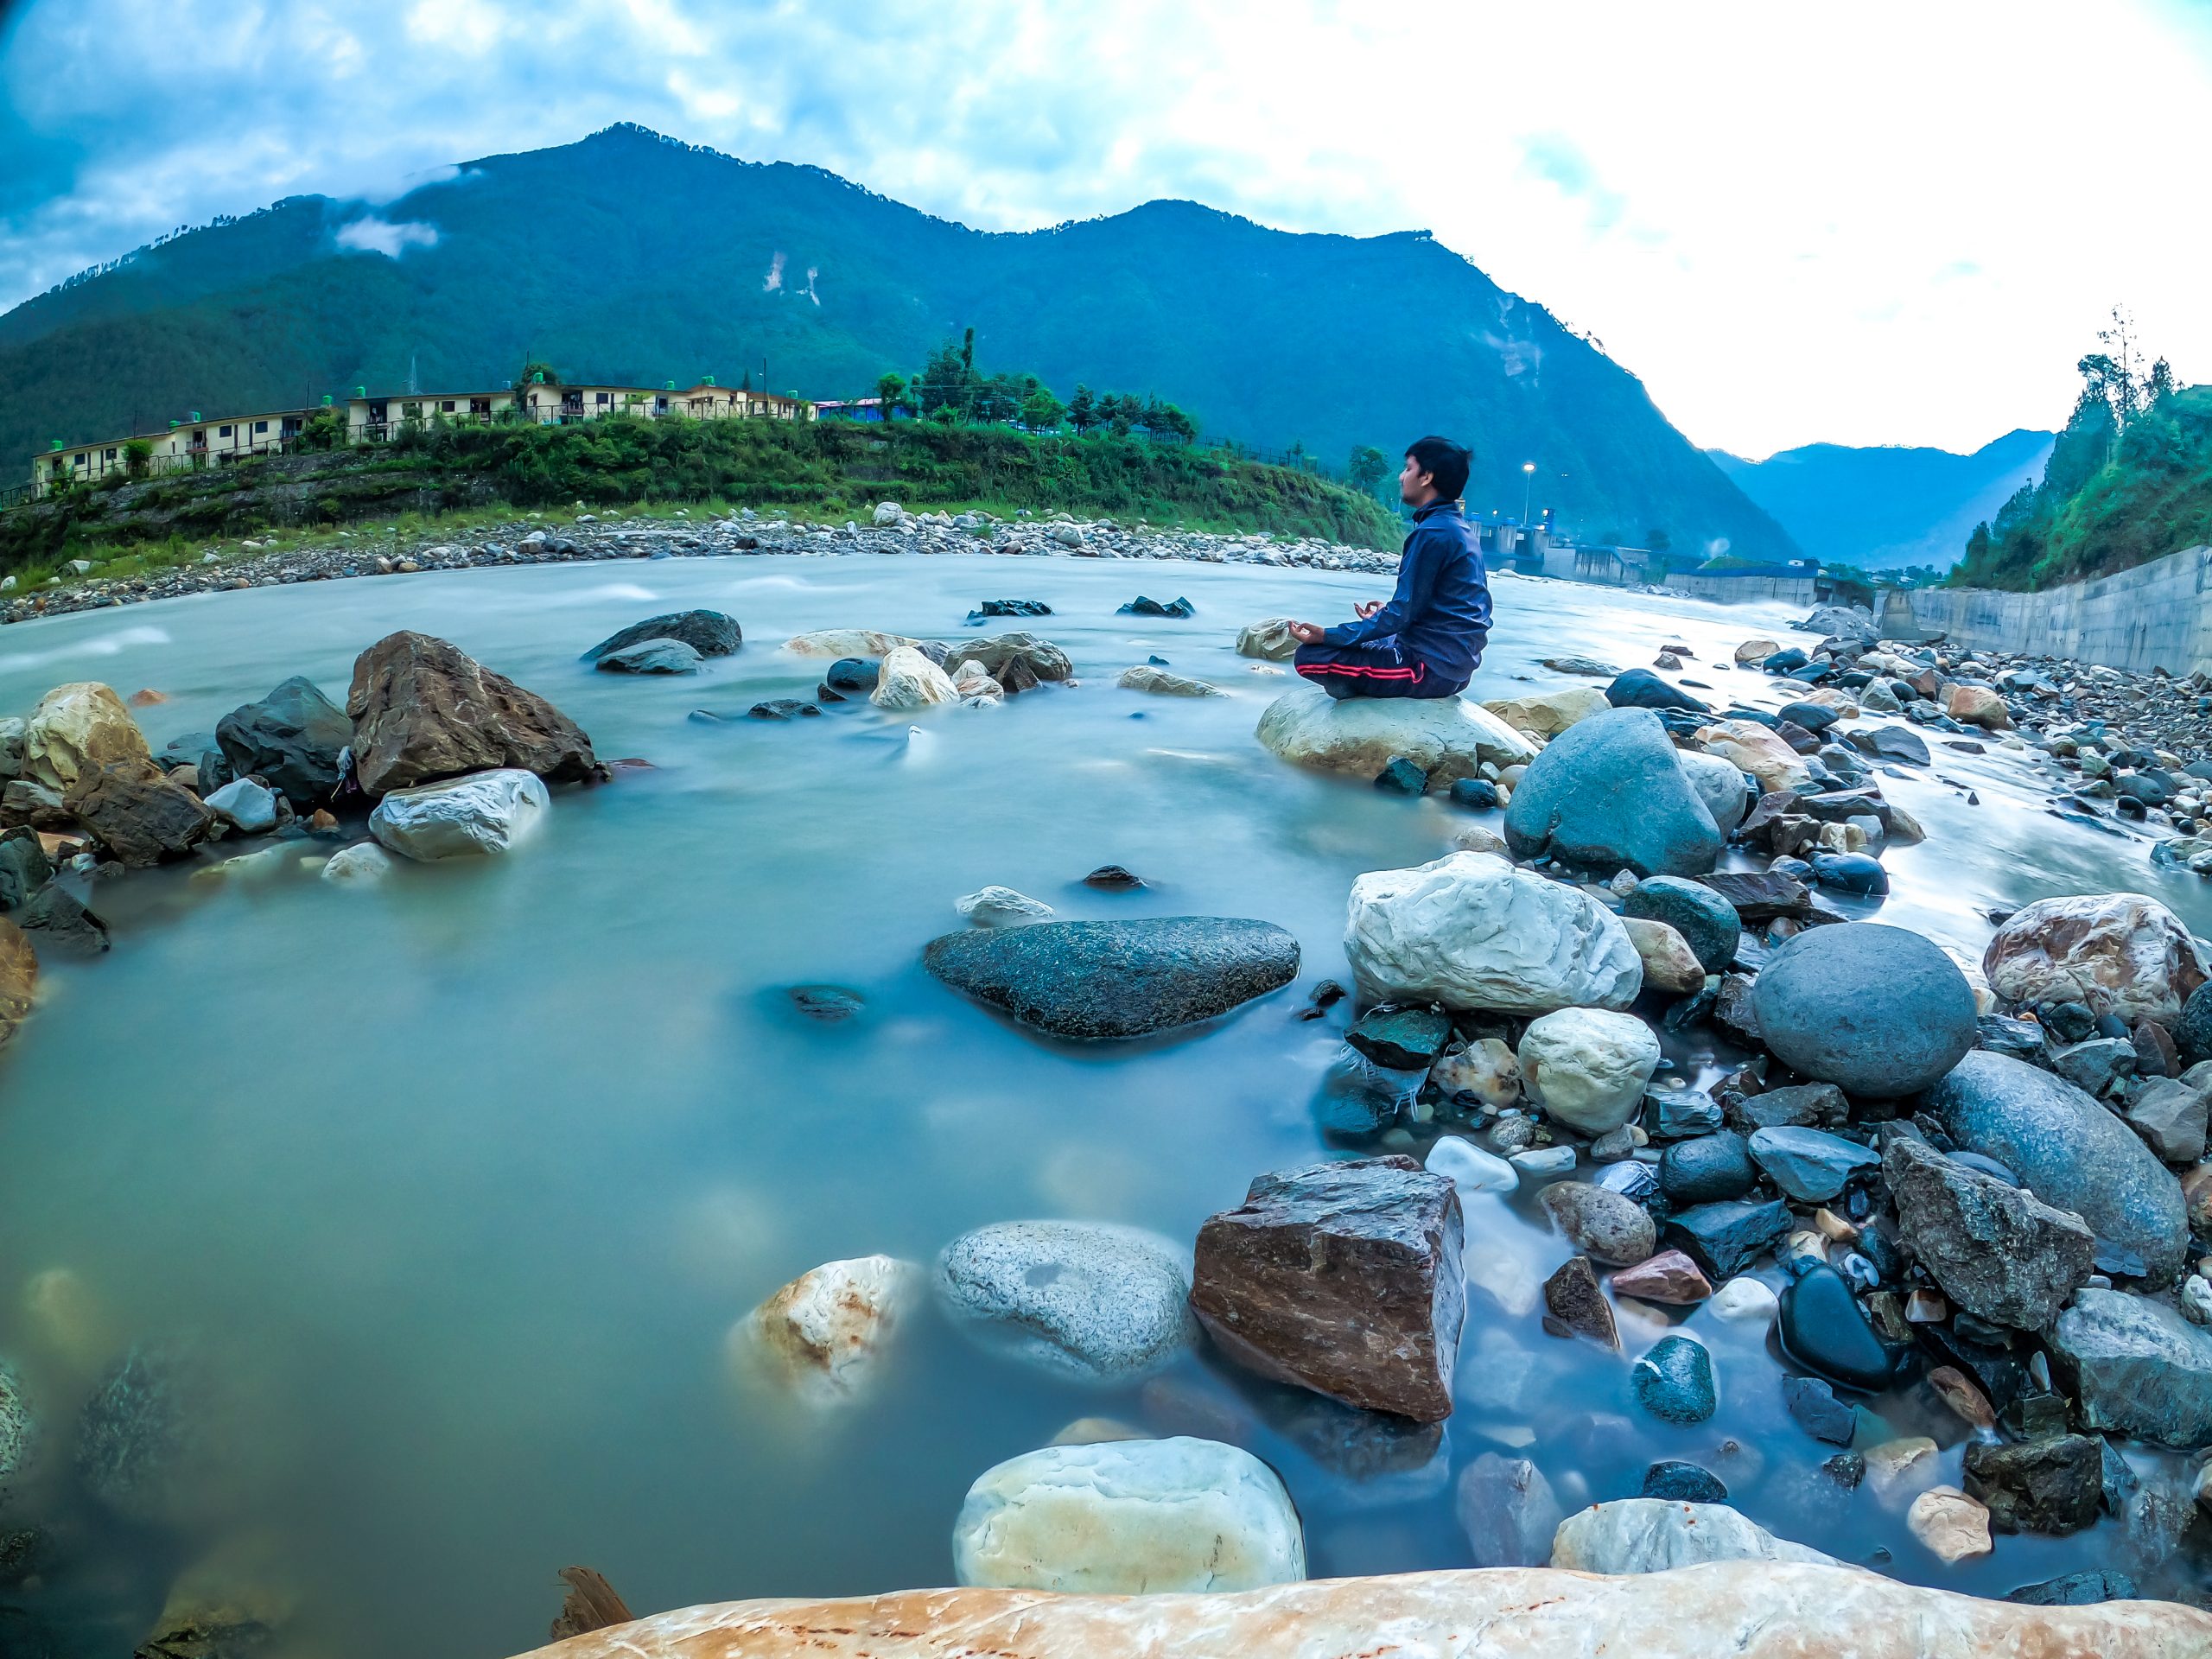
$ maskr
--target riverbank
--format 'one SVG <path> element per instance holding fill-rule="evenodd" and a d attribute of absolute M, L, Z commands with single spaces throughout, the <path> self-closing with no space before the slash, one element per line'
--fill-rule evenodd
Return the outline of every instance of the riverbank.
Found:
<path fill-rule="evenodd" d="M 1167 560 L 1367 573 L 1395 572 L 1397 555 L 1308 538 L 1118 524 L 1113 518 L 1078 520 L 1068 514 L 997 516 L 982 511 L 911 512 L 887 501 L 874 508 L 868 521 L 816 522 L 744 509 L 728 516 L 693 516 L 687 508 L 652 513 L 514 513 L 465 537 L 421 526 L 385 533 L 343 531 L 301 539 L 251 537 L 204 551 L 194 563 L 146 573 L 104 578 L 93 564 L 65 572 L 57 585 L 0 601 L 0 624 L 206 593 L 416 573 L 613 561 L 787 554 L 893 556 L 988 553 L 1001 556 Z"/>
<path fill-rule="evenodd" d="M 1937 588 L 1914 590 L 1908 595 L 1916 625 L 1961 648 L 2047 659 L 2069 659 L 2139 674 L 2163 673 L 2179 677 L 2212 671 L 2212 548 L 2200 545 L 2106 576 L 2026 593 L 1986 589 Z"/>

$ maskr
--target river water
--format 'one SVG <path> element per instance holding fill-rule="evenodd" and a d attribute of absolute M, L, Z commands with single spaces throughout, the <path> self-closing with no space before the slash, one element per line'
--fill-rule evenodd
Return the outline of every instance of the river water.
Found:
<path fill-rule="evenodd" d="M 140 715 L 156 747 L 303 672 L 341 702 L 355 652 L 395 627 L 435 632 L 563 707 L 608 757 L 652 761 L 598 790 L 557 791 L 545 833 L 512 858 L 405 868 L 380 890 L 341 890 L 294 868 L 251 882 L 140 873 L 99 888 L 112 954 L 48 968 L 43 1007 L 0 1065 L 0 1351 L 26 1371 L 45 1440 L 10 1513 L 52 1520 L 63 1548 L 42 1580 L 4 1595 L 62 1630 L 67 1651 L 118 1653 L 148 1633 L 171 1573 L 214 1550 L 297 1599 L 283 1653 L 484 1659 L 542 1642 L 565 1564 L 599 1568 L 639 1611 L 736 1597 L 864 1592 L 950 1581 L 950 1522 L 974 1476 L 1087 1414 L 1241 1441 L 1281 1470 L 1304 1516 L 1316 1576 L 1467 1565 L 1449 1483 L 1481 1451 L 1529 1449 L 1567 1505 L 1633 1493 L 1649 1460 L 1691 1457 L 1721 1474 L 1744 1512 L 1781 1534 L 1908 1579 L 1986 1592 L 2126 1556 L 2115 1524 L 2068 1541 L 2002 1538 L 1993 1557 L 1948 1569 L 1910 1538 L 1904 1493 L 1838 1495 L 1814 1471 L 1828 1452 L 1788 1419 L 1764 1335 L 1690 1314 L 1716 1357 L 1722 1408 L 1696 1429 L 1659 1425 L 1629 1402 L 1626 1364 L 1659 1331 L 1624 1319 L 1625 1358 L 1558 1339 L 1472 1288 L 1458 1410 L 1441 1436 L 1408 1437 L 1194 1354 L 1144 1388 L 1099 1393 L 1020 1369 L 920 1319 L 863 1408 L 810 1421 L 732 1382 L 724 1332 L 767 1292 L 817 1262 L 880 1251 L 925 1261 L 964 1228 L 1025 1216 L 1128 1221 L 1185 1241 L 1259 1173 L 1330 1154 L 1313 1107 L 1344 1023 L 1293 1017 L 1314 981 L 1346 976 L 1340 932 L 1354 876 L 1439 856 L 1467 814 L 1281 766 L 1252 740 L 1259 711 L 1291 683 L 1233 654 L 1236 625 L 1270 613 L 1335 618 L 1379 580 L 1268 569 L 952 557 L 675 560 L 467 572 L 255 589 L 57 618 L 0 633 L 0 711 L 24 713 L 50 684 L 87 677 L 168 697 Z M 1066 918 L 1214 912 L 1280 922 L 1305 948 L 1300 983 L 1197 1035 L 1096 1052 L 1049 1048 L 933 984 L 917 961 L 963 893 L 997 881 L 1049 901 Z M 1887 856 L 1897 890 L 1878 913 L 1978 956 L 1990 906 L 2121 885 L 2154 893 L 2212 933 L 2203 885 L 2150 869 L 2146 847 L 2046 816 L 2011 756 L 1940 754 L 1936 769 L 1884 781 L 1930 838 Z M 954 639 L 976 601 L 1042 598 L 1084 683 L 920 721 L 852 704 L 792 724 L 692 722 L 689 714 L 810 694 L 821 668 L 776 648 L 794 632 L 846 625 Z M 123 1344 L 189 1335 L 226 1390 L 203 1427 L 209 1465 L 177 1525 L 125 1527 L 72 1495 L 67 1456 L 77 1401 Z M 1713 669 L 1746 636 L 1788 637 L 1778 607 L 1721 608 L 1503 576 L 1480 696 L 1558 682 L 1536 659 L 1571 652 L 1632 666 L 1678 639 L 1715 699 L 1783 700 L 1759 675 Z M 736 615 L 748 644 L 695 679 L 594 674 L 576 654 L 620 625 L 694 605 Z M 1569 1253 L 1525 1198 L 1471 1206 L 1470 1236 L 1546 1274 Z M 1154 653 L 1231 695 L 1186 702 L 1118 690 L 1113 675 Z M 1878 1402 L 1897 1433 L 1936 1434 L 1955 1483 L 1964 1428 L 1918 1391 Z M 836 1026 L 797 1017 L 784 988 L 819 982 L 857 990 L 865 1011 Z M 1195 602 L 1187 622 L 1116 615 L 1139 592 Z M 1093 892 L 1079 878 L 1110 861 L 1148 880 L 1141 893 Z M 1703 1077 L 1710 1055 L 1675 1046 L 1672 1069 Z"/>

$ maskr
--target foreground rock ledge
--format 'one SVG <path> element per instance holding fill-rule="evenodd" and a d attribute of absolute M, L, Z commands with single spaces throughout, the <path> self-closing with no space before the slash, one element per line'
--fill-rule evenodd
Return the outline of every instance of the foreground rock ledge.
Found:
<path fill-rule="evenodd" d="M 536 1650 L 544 1659 L 941 1659 L 985 1654 L 1001 1659 L 1340 1659 L 1361 1652 L 1451 1656 L 1454 1659 L 1586 1659 L 1599 1654 L 1641 1659 L 1793 1659 L 1848 1652 L 1852 1659 L 1959 1659 L 1959 1656 L 2005 1654 L 2043 1659 L 2198 1659 L 2212 1647 L 2212 1617 L 2176 1604 L 2136 1600 L 2072 1608 L 2019 1606 L 1908 1586 L 1859 1569 L 1761 1561 L 1715 1563 L 1648 1575 L 1611 1578 L 1547 1569 L 1488 1569 L 1311 1581 L 1231 1594 L 1120 1598 L 975 1589 L 918 1591 L 842 1600 L 764 1599 L 691 1607 L 588 1634 Z"/>

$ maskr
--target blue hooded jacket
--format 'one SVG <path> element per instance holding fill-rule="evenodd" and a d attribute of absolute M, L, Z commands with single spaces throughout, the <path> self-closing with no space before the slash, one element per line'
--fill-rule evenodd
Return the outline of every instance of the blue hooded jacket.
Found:
<path fill-rule="evenodd" d="M 1326 630 L 1323 639 L 1330 645 L 1378 645 L 1395 638 L 1400 651 L 1425 663 L 1440 679 L 1464 687 L 1479 663 L 1491 620 L 1491 603 L 1477 536 L 1455 502 L 1435 502 L 1419 510 L 1403 549 L 1396 589 L 1389 603 L 1370 619 L 1338 625 Z"/>

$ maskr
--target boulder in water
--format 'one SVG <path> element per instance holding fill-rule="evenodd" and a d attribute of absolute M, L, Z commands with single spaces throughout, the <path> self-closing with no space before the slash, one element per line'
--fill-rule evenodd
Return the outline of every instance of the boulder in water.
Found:
<path fill-rule="evenodd" d="M 1537 755 L 1536 745 L 1480 705 L 1460 696 L 1426 699 L 1332 699 L 1320 686 L 1302 683 L 1274 700 L 1262 714 L 1256 732 L 1262 745 L 1285 760 L 1372 779 L 1393 758 L 1406 757 L 1428 773 L 1433 789 L 1478 774 L 1485 761 L 1500 767 L 1528 763 Z"/>
<path fill-rule="evenodd" d="M 1849 639 L 1868 646 L 1879 639 L 1879 624 L 1873 613 L 1867 607 L 1846 604 L 1833 604 L 1816 607 L 1804 621 L 1793 625 L 1796 629 L 1830 638 Z"/>
<path fill-rule="evenodd" d="M 1881 1164 L 1898 1214 L 1900 1240 L 1954 1302 L 1980 1319 L 2023 1330 L 2042 1331 L 2092 1273 L 2095 1236 L 2080 1218 L 1982 1173 L 1945 1158 L 1923 1142 L 1901 1134 L 1891 1139 Z"/>
<path fill-rule="evenodd" d="M 594 659 L 600 671 L 647 675 L 682 675 L 699 672 L 702 661 L 702 655 L 688 644 L 677 639 L 650 639 L 601 654 Z"/>
<path fill-rule="evenodd" d="M 2097 1014 L 2111 1014 L 2130 1027 L 2147 1019 L 2171 1025 L 2177 1019 L 2186 1001 L 2212 974 L 2187 927 L 2164 905 L 2142 894 L 2123 892 L 2046 898 L 2023 906 L 1998 928 L 1984 954 L 1983 967 L 1992 989 L 2007 1005 L 2038 1006 L 2067 1001 L 2083 1002 Z"/>
<path fill-rule="evenodd" d="M 1677 748 L 1675 757 L 1685 775 L 1713 819 L 1717 830 L 1726 838 L 1744 821 L 1754 801 L 1746 773 L 1724 757 L 1698 750 Z"/>
<path fill-rule="evenodd" d="M 1287 661 L 1294 656 L 1299 642 L 1289 632 L 1290 619 L 1269 618 L 1246 626 L 1239 631 L 1236 646 L 1238 654 L 1269 661 Z"/>
<path fill-rule="evenodd" d="M 1485 1451 L 1461 1470 L 1456 1486 L 1454 1510 L 1478 1567 L 1524 1567 L 1541 1565 L 1548 1560 L 1563 1511 L 1548 1479 L 1531 1461 Z"/>
<path fill-rule="evenodd" d="M 1529 761 L 1506 810 L 1503 826 L 1509 845 L 1521 859 L 1551 856 L 1570 865 L 1611 873 L 1624 867 L 1638 875 L 1700 875 L 1713 869 L 1725 844 L 1711 815 L 1676 760 L 1675 748 L 1660 721 L 1645 708 L 1616 708 L 1573 725 Z"/>
<path fill-rule="evenodd" d="M 22 735 L 22 778 L 60 792 L 76 782 L 80 773 L 115 762 L 151 760 L 146 740 L 118 695 L 102 683 L 84 682 L 62 684 L 44 694 L 29 719 Z"/>
<path fill-rule="evenodd" d="M 1139 664 L 1125 669 L 1116 683 L 1123 689 L 1182 697 L 1218 697 L 1227 694 L 1211 683 L 1147 664 Z"/>
<path fill-rule="evenodd" d="M 440 779 L 490 769 L 524 769 L 550 782 L 584 781 L 602 775 L 588 736 L 550 702 L 480 664 L 446 640 L 404 630 L 384 638 L 361 653 L 356 662 L 346 710 L 353 722 L 353 755 L 356 777 L 365 792 L 373 797 Z"/>
<path fill-rule="evenodd" d="M 1625 917 L 1665 923 L 1681 935 L 1706 973 L 1724 973 L 1733 961 L 1741 937 L 1741 925 L 1734 906 L 1709 885 L 1672 876 L 1656 876 L 1639 882 L 1626 896 L 1623 907 Z"/>
<path fill-rule="evenodd" d="M 1546 741 L 1570 728 L 1612 707 L 1604 692 L 1589 686 L 1573 686 L 1545 692 L 1530 693 L 1518 698 L 1486 701 L 1482 706 L 1516 730 Z"/>
<path fill-rule="evenodd" d="M 1178 1437 L 1059 1445 L 1033 1451 L 993 1467 L 973 1483 L 960 1511 L 952 1535 L 956 1574 L 961 1585 L 1122 1596 L 1240 1591 L 1301 1581 L 1306 1573 L 1302 1525 L 1280 1477 L 1238 1447 L 1207 1440 Z"/>
<path fill-rule="evenodd" d="M 2158 1301 L 2113 1290 L 2083 1287 L 2054 1322 L 2048 1338 L 2052 1359 L 2080 1402 L 2080 1423 L 2090 1430 L 2110 1431 L 2184 1450 L 2212 1446 L 2212 1334 Z"/>
<path fill-rule="evenodd" d="M 1189 1251 L 1155 1233 L 1110 1224 L 1042 1220 L 993 1224 L 963 1235 L 945 1247 L 933 1276 L 939 1301 L 957 1324 L 985 1345 L 1047 1371 L 1087 1382 L 1127 1382 L 1158 1370 L 1187 1344 L 1193 1333 L 1188 1307 L 1192 1278 Z"/>
<path fill-rule="evenodd" d="M 1754 775 L 1763 793 L 1793 792 L 1811 783 L 1811 775 L 1802 758 L 1772 731 L 1753 721 L 1738 718 L 1719 721 L 1698 729 L 1694 739 L 1706 752 L 1728 761 L 1739 771 Z"/>
<path fill-rule="evenodd" d="M 1580 889 L 1528 873 L 1492 855 L 1463 851 L 1411 869 L 1371 872 L 1356 879 L 1350 897 L 1345 947 L 1362 990 L 1370 1000 L 1443 1004 L 1448 1007 L 1538 1014 L 1566 1007 L 1626 1008 L 1642 988 L 1642 963 L 1618 918 Z"/>
<path fill-rule="evenodd" d="M 596 662 L 621 651 L 656 639 L 672 639 L 688 646 L 701 658 L 734 654 L 742 643 L 741 629 L 735 620 L 718 612 L 699 609 L 657 616 L 622 629 L 583 653 L 582 661 Z"/>
<path fill-rule="evenodd" d="M 214 828 L 214 816 L 188 791 L 173 782 L 149 758 L 108 762 L 96 769 L 80 770 L 65 796 L 65 804 L 79 823 L 126 866 L 142 868 L 186 856 Z"/>
<path fill-rule="evenodd" d="M 1526 1090 L 1552 1117 L 1588 1135 L 1601 1135 L 1624 1125 L 1639 1110 L 1645 1090 L 1662 1056 L 1659 1043 L 1644 1021 L 1630 1014 L 1574 1007 L 1546 1014 L 1529 1023 L 1516 1052 Z"/>
<path fill-rule="evenodd" d="M 1613 679 L 1604 694 L 1609 704 L 1617 709 L 1674 709 L 1695 714 L 1710 713 L 1710 706 L 1687 691 L 1675 686 L 1648 669 L 1626 670 Z"/>
<path fill-rule="evenodd" d="M 2189 1223 L 2179 1181 L 2125 1123 L 2077 1088 L 2030 1064 L 1985 1050 L 1968 1052 L 1929 1093 L 1929 1107 L 1959 1147 L 1990 1158 L 2011 1171 L 2044 1204 L 2080 1215 L 2097 1236 L 2139 1255 L 2152 1278 L 2165 1282 L 2181 1268 L 2186 1254 Z"/>
<path fill-rule="evenodd" d="M 959 695 L 949 676 L 915 647 L 896 647 L 883 658 L 877 683 L 869 699 L 877 707 L 893 711 L 911 711 L 957 702 Z"/>
<path fill-rule="evenodd" d="M 918 639 L 869 630 L 849 629 L 830 629 L 799 634 L 785 641 L 783 649 L 803 657 L 880 660 L 897 648 L 918 648 L 923 642 Z"/>
<path fill-rule="evenodd" d="M 1719 1561 L 1757 1561 L 1838 1565 L 1829 1556 L 1774 1536 L 1727 1506 L 1637 1497 L 1597 1504 L 1566 1518 L 1555 1535 L 1550 1560 L 1553 1567 L 1607 1574 L 1648 1573 Z"/>
<path fill-rule="evenodd" d="M 1294 937 L 1273 924 L 1238 918 L 1180 917 L 1114 921 L 1045 922 L 1017 928 L 969 931 L 942 936 L 925 948 L 924 964 L 939 980 L 1049 1035 L 1074 1039 L 1140 1037 L 1215 1017 L 1288 983 L 1297 973 L 1300 952 Z"/>
<path fill-rule="evenodd" d="M 310 680 L 296 676 L 280 683 L 264 698 L 233 709 L 219 722 L 214 739 L 233 778 L 258 775 L 301 811 L 309 810 L 329 797 L 340 782 L 342 754 L 354 741 L 352 721 Z M 203 791 L 213 791 L 222 780 L 202 777 Z"/>
<path fill-rule="evenodd" d="M 370 816 L 370 831 L 388 850 L 417 861 L 506 852 L 534 833 L 550 801 L 543 784 L 534 772 L 516 767 L 472 773 L 460 779 L 388 792 Z"/>
<path fill-rule="evenodd" d="M 1754 1007 L 1766 1046 L 1802 1076 L 1834 1084 L 1855 1096 L 1890 1098 L 1919 1092 L 1943 1076 L 1974 1045 L 1978 1033 L 1974 995 L 1955 962 L 1922 935 L 1877 924 L 1850 923 L 1811 928 L 1790 939 L 1775 952 L 1754 984 Z"/>
<path fill-rule="evenodd" d="M 860 1395 L 910 1307 L 923 1274 L 915 1264 L 882 1255 L 825 1263 L 803 1274 L 764 1300 L 740 1325 L 745 1346 L 782 1388 L 805 1403 L 821 1408 L 842 1404 Z"/>
<path fill-rule="evenodd" d="M 261 834 L 275 828 L 278 817 L 276 792 L 242 776 L 205 796 L 203 803 L 208 810 L 234 829 L 246 834 Z"/>
<path fill-rule="evenodd" d="M 1433 1423 L 1451 1414 L 1453 1367 L 1464 1315 L 1463 1217 L 1453 1182 L 1401 1155 L 1321 1164 L 1266 1174 L 1253 1180 L 1243 1205 L 1210 1217 L 1198 1236 L 1192 1304 L 1210 1334 L 1225 1352 L 1262 1375 L 1360 1406 Z"/>

